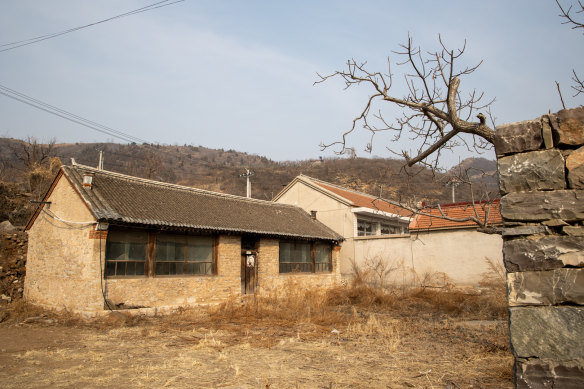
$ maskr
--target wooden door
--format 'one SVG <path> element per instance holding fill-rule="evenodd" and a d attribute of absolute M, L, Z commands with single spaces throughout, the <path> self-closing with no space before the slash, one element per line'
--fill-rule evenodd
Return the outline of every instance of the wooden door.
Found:
<path fill-rule="evenodd" d="M 242 255 L 241 262 L 242 294 L 251 294 L 255 293 L 256 277 L 257 262 L 255 253 L 247 253 Z"/>

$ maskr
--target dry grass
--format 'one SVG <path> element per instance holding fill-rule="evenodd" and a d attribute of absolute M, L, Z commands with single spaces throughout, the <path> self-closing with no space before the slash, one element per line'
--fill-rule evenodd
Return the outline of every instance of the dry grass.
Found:
<path fill-rule="evenodd" d="M 346 287 L 301 291 L 291 284 L 278 292 L 244 299 L 234 297 L 219 306 L 202 308 L 181 308 L 169 316 L 150 317 L 132 316 L 118 311 L 100 319 L 82 320 L 65 312 L 45 312 L 24 303 L 10 304 L 8 321 L 0 325 L 0 342 L 22 333 L 22 340 L 14 344 L 11 358 L 4 358 L 7 353 L 0 353 L 0 381 L 13 387 L 65 386 L 136 387 L 240 387 L 244 388 L 381 387 L 512 387 L 512 359 L 508 346 L 507 324 L 503 321 L 507 309 L 493 293 L 500 290 L 493 285 L 481 293 L 450 290 L 415 289 L 382 291 L 358 281 Z M 23 324 L 31 316 L 41 319 Z"/>

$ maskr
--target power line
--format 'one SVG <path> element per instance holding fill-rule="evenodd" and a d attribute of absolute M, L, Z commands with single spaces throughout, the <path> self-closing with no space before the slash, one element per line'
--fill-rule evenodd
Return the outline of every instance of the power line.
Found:
<path fill-rule="evenodd" d="M 47 34 L 24 40 L 3 44 L 0 47 L 6 47 L 0 50 L 0 52 L 4 52 L 43 41 L 86 28 L 117 19 L 160 8 L 168 6 L 185 1 L 186 0 L 177 0 L 167 4 L 166 3 L 171 0 L 164 0 L 159 2 L 115 16 L 85 25 L 49 34 Z"/>
<path fill-rule="evenodd" d="M 44 102 L 35 98 L 31 97 L 0 84 L 0 94 L 38 109 L 86 127 L 102 133 L 122 140 L 131 143 L 149 143 L 148 141 L 109 127 L 82 117 Z"/>

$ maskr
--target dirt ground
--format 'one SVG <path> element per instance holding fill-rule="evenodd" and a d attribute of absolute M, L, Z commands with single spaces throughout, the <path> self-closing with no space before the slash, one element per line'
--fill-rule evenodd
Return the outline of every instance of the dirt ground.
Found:
<path fill-rule="evenodd" d="M 473 312 L 479 305 L 466 304 L 468 310 L 447 310 L 442 296 L 439 305 L 432 303 L 432 296 L 421 295 L 388 302 L 373 300 L 339 304 L 338 295 L 335 303 L 324 304 L 321 313 L 312 307 L 309 314 L 299 314 L 305 304 L 273 306 L 274 302 L 234 304 L 221 307 L 179 310 L 175 315 L 159 317 L 139 317 L 115 312 L 104 318 L 83 321 L 69 315 L 46 312 L 20 302 L 0 308 L 0 316 L 5 319 L 0 325 L 0 383 L 3 388 L 30 388 L 49 387 L 70 388 L 89 387 L 112 388 L 168 387 L 174 388 L 512 388 L 512 358 L 508 345 L 507 323 L 502 316 Z"/>

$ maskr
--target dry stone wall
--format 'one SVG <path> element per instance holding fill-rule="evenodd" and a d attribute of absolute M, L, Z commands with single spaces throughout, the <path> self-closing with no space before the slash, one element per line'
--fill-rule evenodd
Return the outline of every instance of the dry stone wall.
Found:
<path fill-rule="evenodd" d="M 584 254 L 584 106 L 531 120 L 499 126 L 496 131 L 495 147 L 497 154 L 501 195 L 501 212 L 505 225 L 503 236 L 503 251 L 508 283 L 510 314 L 510 341 L 515 360 L 515 382 L 517 388 L 584 388 Z"/>

